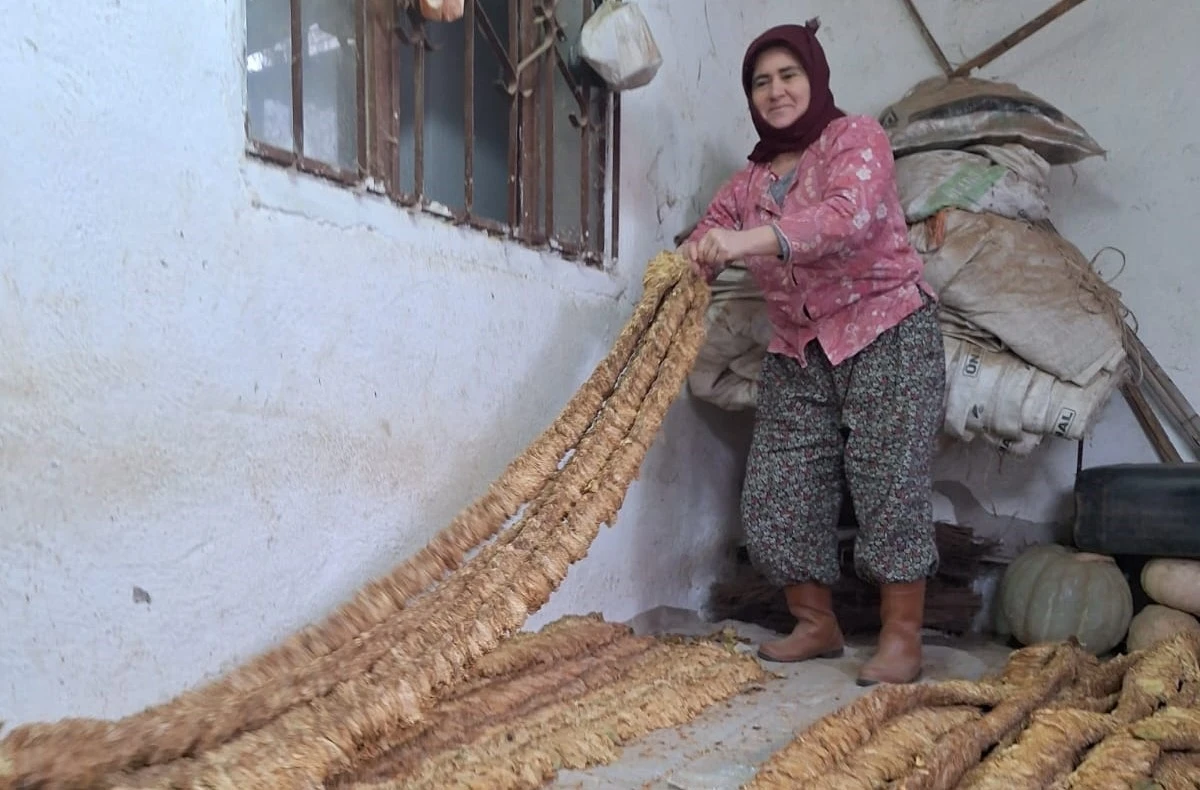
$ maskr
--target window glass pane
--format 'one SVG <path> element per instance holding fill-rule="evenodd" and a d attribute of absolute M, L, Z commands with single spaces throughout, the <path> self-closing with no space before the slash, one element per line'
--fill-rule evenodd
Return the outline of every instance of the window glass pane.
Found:
<path fill-rule="evenodd" d="M 499 222 L 508 222 L 509 194 L 509 180 L 510 98 L 500 85 L 506 77 L 500 56 L 477 22 L 475 34 L 475 75 L 474 206 L 475 215 Z M 477 15 L 485 12 L 503 46 L 508 46 L 510 25 L 508 0 L 477 0 Z"/>
<path fill-rule="evenodd" d="M 399 139 L 397 158 L 397 187 L 404 195 L 415 196 L 415 144 L 414 123 L 415 111 L 414 88 L 415 61 L 413 45 L 406 42 L 420 31 L 421 25 L 414 26 L 409 15 L 398 9 L 396 23 L 399 31 L 395 39 L 395 74 Z"/>
<path fill-rule="evenodd" d="M 434 48 L 424 52 L 424 90 L 422 140 L 423 161 L 423 197 L 458 211 L 464 210 L 466 198 L 465 183 L 466 130 L 465 126 L 466 34 L 465 17 L 453 23 L 426 24 L 402 14 L 398 42 L 397 71 L 400 95 L 400 187 L 408 195 L 415 191 L 416 48 L 422 34 Z M 483 32 L 482 18 L 475 25 L 473 173 L 474 187 L 473 216 L 504 222 L 508 215 L 508 182 L 509 98 L 500 85 L 503 74 L 500 57 Z M 477 0 L 476 15 L 487 17 L 501 42 L 507 45 L 509 26 L 508 0 Z"/>
<path fill-rule="evenodd" d="M 250 137 L 255 141 L 287 150 L 293 150 L 291 84 L 290 0 L 246 0 L 246 39 L 247 106 Z"/>
<path fill-rule="evenodd" d="M 424 189 L 425 197 L 458 212 L 465 206 L 465 137 L 464 88 L 465 22 L 461 19 L 451 23 L 426 24 L 422 27 L 433 49 L 424 51 Z"/>
<path fill-rule="evenodd" d="M 304 145 L 304 155 L 346 171 L 356 170 L 358 158 L 357 119 L 357 43 L 355 27 L 357 3 L 352 0 L 302 0 L 301 8 Z"/>
<path fill-rule="evenodd" d="M 554 158 L 554 237 L 575 247 L 582 243 L 581 203 L 583 134 L 578 124 L 589 115 L 580 105 L 578 98 L 556 62 L 553 100 L 555 105 L 553 154 Z M 563 0 L 557 4 L 557 20 L 567 36 L 558 45 L 563 61 L 570 67 L 579 60 L 577 45 L 582 25 L 585 6 L 591 0 Z M 574 86 L 582 92 L 577 79 Z"/>

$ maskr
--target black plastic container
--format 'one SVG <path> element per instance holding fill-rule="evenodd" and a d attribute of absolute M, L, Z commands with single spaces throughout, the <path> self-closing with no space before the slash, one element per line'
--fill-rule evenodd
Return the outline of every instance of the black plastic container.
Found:
<path fill-rule="evenodd" d="M 1080 550 L 1112 555 L 1200 558 L 1200 464 L 1179 463 L 1175 464 L 1128 464 L 1094 467 L 1081 470 L 1076 477 L 1074 539 Z"/>

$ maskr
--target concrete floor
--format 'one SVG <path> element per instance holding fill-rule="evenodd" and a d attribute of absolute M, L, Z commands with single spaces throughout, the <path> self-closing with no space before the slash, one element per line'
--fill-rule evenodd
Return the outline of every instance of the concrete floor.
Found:
<path fill-rule="evenodd" d="M 851 642 L 844 658 L 796 664 L 764 664 L 777 678 L 768 679 L 765 688 L 716 705 L 692 723 L 676 729 L 656 732 L 628 746 L 618 763 L 585 771 L 562 772 L 551 787 L 567 790 L 736 790 L 753 776 L 758 766 L 791 740 L 795 732 L 850 702 L 865 692 L 854 683 L 857 669 L 870 654 L 872 644 L 868 640 Z M 925 680 L 974 679 L 1001 668 L 1011 651 L 1001 643 L 952 640 L 930 635 L 925 636 Z M 659 608 L 630 621 L 636 632 L 702 635 L 729 626 L 752 643 L 739 648 L 751 652 L 760 640 L 774 638 L 774 633 L 745 623 L 705 623 L 692 611 Z"/>

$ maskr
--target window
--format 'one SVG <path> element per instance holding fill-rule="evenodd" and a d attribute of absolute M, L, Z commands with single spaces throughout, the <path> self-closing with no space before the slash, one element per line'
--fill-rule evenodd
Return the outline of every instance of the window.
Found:
<path fill-rule="evenodd" d="M 247 0 L 247 133 L 252 154 L 333 180 L 388 195 L 398 203 L 595 264 L 616 247 L 618 202 L 615 177 L 619 172 L 619 101 L 576 54 L 579 32 L 599 0 L 465 0 L 463 18 L 452 23 L 428 22 L 420 14 L 417 0 Z"/>

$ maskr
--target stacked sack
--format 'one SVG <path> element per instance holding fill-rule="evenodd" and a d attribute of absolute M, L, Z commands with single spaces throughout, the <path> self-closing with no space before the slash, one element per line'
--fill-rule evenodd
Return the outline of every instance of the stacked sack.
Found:
<path fill-rule="evenodd" d="M 892 142 L 898 187 L 913 244 L 926 260 L 926 277 L 939 294 L 947 370 L 944 433 L 963 441 L 981 439 L 1011 454 L 1026 455 L 1047 436 L 1081 439 L 1116 388 L 1124 371 L 1123 319 L 1119 295 L 1096 275 L 1086 257 L 1049 226 L 1048 179 L 1051 169 L 1105 153 L 1079 125 L 1042 100 L 1010 84 L 967 78 L 938 78 L 919 83 L 903 99 L 885 110 L 880 119 Z M 761 295 L 744 268 L 734 265 L 717 277 L 709 313 L 709 333 L 688 382 L 693 395 L 730 410 L 754 408 L 759 368 L 770 335 Z"/>
<path fill-rule="evenodd" d="M 978 437 L 1010 453 L 1026 455 L 1048 435 L 1075 440 L 1083 437 L 1119 384 L 1125 369 L 1121 296 L 1100 279 L 1085 256 L 1049 225 L 1048 178 L 1052 166 L 1072 164 L 1105 153 L 1084 129 L 1053 106 L 1011 84 L 968 78 L 935 78 L 918 84 L 900 101 L 885 110 L 880 119 L 889 134 L 896 159 L 896 179 L 912 242 L 926 261 L 926 278 L 939 294 L 947 368 L 945 433 L 966 442 Z"/>

